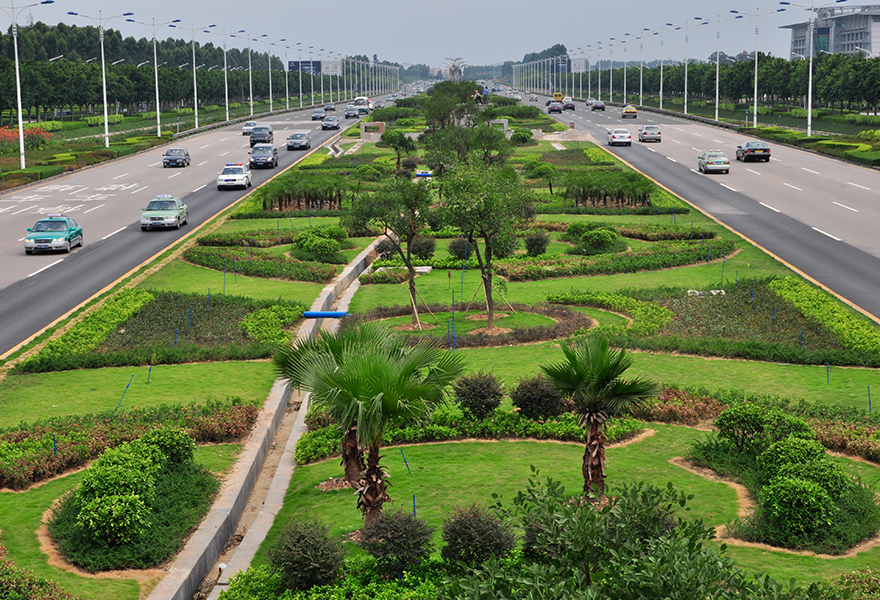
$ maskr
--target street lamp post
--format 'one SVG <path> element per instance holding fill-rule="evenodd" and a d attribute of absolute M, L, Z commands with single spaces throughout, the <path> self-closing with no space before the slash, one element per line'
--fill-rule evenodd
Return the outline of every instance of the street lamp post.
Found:
<path fill-rule="evenodd" d="M 610 60 L 609 65 L 609 102 L 613 102 L 613 49 L 614 43 L 611 43 L 608 45 L 609 49 Z M 614 42 L 616 38 L 610 38 L 611 41 Z"/>
<path fill-rule="evenodd" d="M 309 50 L 310 68 L 309 70 L 310 74 L 310 103 L 314 106 L 314 70 L 313 55 L 312 51 L 315 46 L 309 46 Z"/>
<path fill-rule="evenodd" d="M 289 110 L 289 72 L 288 51 L 290 47 L 284 44 L 285 52 L 284 68 L 285 76 L 285 86 L 286 106 L 286 110 Z M 278 41 L 281 42 L 286 42 L 286 38 L 283 38 Z"/>
<path fill-rule="evenodd" d="M 704 19 L 701 17 L 694 17 L 698 20 L 703 20 L 715 24 L 716 28 L 716 74 L 715 97 L 715 120 L 719 121 L 719 100 L 720 64 L 720 28 L 723 23 L 733 20 L 744 18 L 740 15 L 721 20 L 720 14 L 716 20 Z"/>
<path fill-rule="evenodd" d="M 225 107 L 226 121 L 229 121 L 229 107 L 228 84 L 228 70 L 229 72 L 227 61 L 227 40 L 226 42 L 227 35 L 224 28 L 222 31 L 221 35 L 223 39 L 223 45 L 224 61 L 223 65 L 224 79 Z M 210 29 L 204 29 L 205 33 L 217 33 L 210 30 Z"/>
<path fill-rule="evenodd" d="M 769 14 L 786 11 L 785 7 L 774 11 L 770 11 L 762 13 L 756 11 L 754 14 L 732 10 L 729 12 L 736 14 L 741 14 L 745 16 L 749 16 L 755 23 L 755 49 L 754 72 L 754 88 L 753 111 L 753 127 L 757 127 L 757 105 L 758 91 L 757 87 L 758 79 L 758 46 L 759 24 L 760 18 Z"/>
<path fill-rule="evenodd" d="M 660 28 L 660 78 L 659 101 L 659 109 L 663 111 L 663 94 L 664 72 L 664 63 L 663 52 L 665 27 L 672 27 L 674 31 L 680 29 L 680 27 L 676 27 L 671 23 L 667 23 Z"/>
<path fill-rule="evenodd" d="M 195 34 L 197 29 L 216 27 L 215 24 L 208 25 L 196 28 L 192 22 L 190 28 L 183 27 L 175 23 L 171 23 L 169 27 L 179 28 L 191 33 L 192 60 L 193 70 L 194 100 L 195 129 L 199 129 L 198 95 L 197 97 L 197 71 L 198 67 L 196 63 L 195 50 Z"/>
<path fill-rule="evenodd" d="M 817 6 L 811 1 L 810 6 L 788 2 L 779 2 L 783 5 L 797 6 L 810 11 L 809 29 L 808 32 L 810 42 L 809 53 L 807 114 L 807 134 L 810 138 L 812 131 L 812 78 L 813 68 L 812 70 L 814 52 L 813 39 L 814 22 L 816 13 L 818 9 L 835 4 L 844 2 L 847 0 L 835 0 L 837 1 Z"/>
<path fill-rule="evenodd" d="M 266 38 L 267 48 L 268 70 L 269 85 L 270 113 L 274 112 L 273 111 L 273 100 L 272 85 L 271 48 L 270 49 L 271 43 L 268 34 L 263 34 L 259 37 Z"/>
<path fill-rule="evenodd" d="M 125 21 L 141 24 L 146 26 L 151 29 L 152 36 L 154 60 L 154 81 L 156 104 L 157 137 L 161 137 L 161 122 L 158 77 L 157 44 L 157 32 L 160 27 L 181 21 L 177 20 L 157 24 L 154 17 L 150 23 L 138 21 L 129 18 Z"/>
<path fill-rule="evenodd" d="M 103 105 L 104 117 L 105 139 L 105 147 L 109 149 L 109 132 L 108 113 L 106 83 L 106 68 L 104 50 L 104 23 L 116 18 L 124 16 L 133 16 L 135 13 L 129 12 L 105 18 L 102 15 L 102 11 L 99 11 L 99 15 L 97 18 L 85 15 L 77 12 L 69 11 L 68 14 L 74 16 L 80 16 L 89 19 L 99 27 L 99 32 L 101 52 L 102 72 Z M 19 111 L 20 109 L 20 96 L 19 98 Z M 22 162 L 23 164 L 24 158 L 22 153 Z M 20 95 L 20 87 L 19 89 L 19 97 Z"/>
<path fill-rule="evenodd" d="M 321 69 L 319 71 L 319 75 L 321 86 L 321 102 L 322 106 L 325 102 L 324 93 L 324 83 L 323 70 L 324 72 L 323 56 L 321 53 L 325 51 L 321 47 L 317 53 L 322 63 Z"/>
<path fill-rule="evenodd" d="M 302 72 L 301 49 L 301 42 L 297 42 L 295 45 L 297 46 L 298 66 L 299 92 L 298 92 L 300 104 L 300 108 L 304 107 L 303 106 L 302 85 Z"/>
<path fill-rule="evenodd" d="M 236 34 L 246 34 L 248 46 L 248 66 L 249 88 L 250 117 L 253 117 L 253 88 L 252 67 L 251 44 L 251 37 L 247 34 L 246 30 L 240 30 L 235 34 L 230 34 L 230 37 L 234 37 L 241 38 L 242 36 Z"/>
<path fill-rule="evenodd" d="M 684 110 L 684 114 L 688 114 L 687 104 L 688 98 L 688 62 L 689 64 L 688 56 L 688 52 L 689 30 L 691 27 L 704 25 L 708 24 L 708 21 L 702 21 L 695 25 L 686 22 L 684 27 L 685 31 L 685 68 L 684 91 L 684 97 L 683 102 Z"/>

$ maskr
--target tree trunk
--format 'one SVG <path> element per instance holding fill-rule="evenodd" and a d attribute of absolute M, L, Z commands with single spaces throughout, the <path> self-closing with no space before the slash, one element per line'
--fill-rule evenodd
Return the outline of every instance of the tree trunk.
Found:
<path fill-rule="evenodd" d="M 382 512 L 383 504 L 391 500 L 386 491 L 386 484 L 387 475 L 379 464 L 380 456 L 378 446 L 369 446 L 368 451 L 367 467 L 364 478 L 363 485 L 359 490 L 358 505 L 364 516 L 366 526 L 378 519 Z"/>
<path fill-rule="evenodd" d="M 363 456 L 363 448 L 358 440 L 356 427 L 352 426 L 345 434 L 341 447 L 342 460 L 340 464 L 344 466 L 345 479 L 352 488 L 358 489 L 361 487 L 366 467 Z"/>
<path fill-rule="evenodd" d="M 582 471 L 584 479 L 584 494 L 594 493 L 601 497 L 605 490 L 605 473 L 604 469 L 605 459 L 605 437 L 602 417 L 597 415 L 589 415 L 587 423 L 587 436 L 584 453 Z"/>

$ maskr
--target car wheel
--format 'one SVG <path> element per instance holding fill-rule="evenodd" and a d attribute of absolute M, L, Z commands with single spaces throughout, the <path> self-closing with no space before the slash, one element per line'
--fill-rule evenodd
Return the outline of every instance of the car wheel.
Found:
<path fill-rule="evenodd" d="M 221 186 L 217 186 L 217 190 L 220 191 L 222 190 L 222 187 Z"/>
<path fill-rule="evenodd" d="M 79 239 L 79 243 L 78 246 L 82 248 L 84 245 L 84 236 L 81 235 Z"/>
<path fill-rule="evenodd" d="M 163 168 L 167 168 L 168 165 L 163 163 Z"/>
<path fill-rule="evenodd" d="M 66 253 L 70 253 L 72 245 L 70 241 L 71 240 L 68 240 L 64 249 L 65 254 Z"/>
<path fill-rule="evenodd" d="M 183 224 L 188 224 L 188 213 L 184 215 L 184 219 Z"/>
<path fill-rule="evenodd" d="M 179 217 L 177 221 L 176 220 L 175 229 L 178 230 L 179 230 L 181 226 L 181 220 Z"/>
<path fill-rule="evenodd" d="M 765 159 L 766 160 L 764 161 L 769 163 L 770 159 L 770 157 L 768 157 Z"/>
<path fill-rule="evenodd" d="M 729 169 L 728 169 L 724 171 L 725 174 L 729 174 Z"/>
<path fill-rule="evenodd" d="M 29 249 L 25 249 L 25 253 L 28 255 L 33 254 L 33 250 Z"/>

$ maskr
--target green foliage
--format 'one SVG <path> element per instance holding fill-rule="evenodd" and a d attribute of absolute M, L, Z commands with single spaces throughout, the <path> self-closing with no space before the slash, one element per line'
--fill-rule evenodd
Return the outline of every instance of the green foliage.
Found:
<path fill-rule="evenodd" d="M 741 403 L 730 407 L 718 416 L 714 423 L 720 438 L 730 441 L 741 451 L 752 448 L 758 443 L 763 443 L 763 436 L 767 422 L 765 418 L 766 409 L 757 405 L 748 403 Z"/>
<path fill-rule="evenodd" d="M 625 331 L 635 335 L 651 335 L 664 327 L 673 319 L 674 315 L 668 308 L 661 307 L 651 302 L 644 302 L 625 295 L 600 292 L 594 293 L 573 291 L 569 293 L 557 294 L 548 294 L 546 298 L 547 302 L 570 305 L 591 306 L 625 313 L 633 320 L 626 325 L 604 326 L 599 330 L 610 333 L 620 333 Z"/>
<path fill-rule="evenodd" d="M 464 237 L 457 237 L 450 241 L 447 247 L 447 252 L 454 258 L 460 261 L 464 260 L 473 255 L 473 249 L 469 247 L 467 239 Z"/>
<path fill-rule="evenodd" d="M 228 271 L 235 268 L 239 274 L 250 276 L 322 283 L 327 282 L 335 276 L 337 269 L 332 265 L 315 262 L 305 262 L 265 252 L 258 249 L 191 247 L 184 251 L 183 260 L 219 271 Z"/>
<path fill-rule="evenodd" d="M 331 259 L 337 254 L 340 249 L 339 242 L 331 238 L 322 236 L 311 230 L 305 230 L 296 236 L 293 243 L 294 247 L 303 251 L 313 257 L 312 259 L 321 262 Z"/>
<path fill-rule="evenodd" d="M 426 236 L 418 236 L 409 242 L 409 250 L 415 257 L 421 260 L 427 260 L 433 257 L 436 249 L 436 242 L 434 238 Z"/>
<path fill-rule="evenodd" d="M 38 578 L 31 571 L 17 567 L 14 563 L 7 558 L 7 550 L 0 545 L 0 590 L 3 590 L 4 600 L 78 600 L 75 596 L 63 590 L 59 584 L 53 581 Z"/>
<path fill-rule="evenodd" d="M 822 460 L 826 457 L 825 449 L 816 441 L 793 437 L 789 437 L 773 443 L 757 456 L 757 466 L 765 475 L 769 479 L 776 477 L 784 465 L 797 464 L 806 464 Z"/>
<path fill-rule="evenodd" d="M 855 571 L 841 575 L 838 578 L 827 583 L 829 591 L 829 600 L 837 594 L 841 597 L 847 597 L 851 600 L 871 600 L 876 597 L 880 596 L 880 575 L 869 567 L 859 571 Z"/>
<path fill-rule="evenodd" d="M 514 130 L 509 140 L 516 146 L 522 146 L 530 144 L 533 142 L 533 136 L 531 130 L 526 128 L 518 127 L 514 129 Z"/>
<path fill-rule="evenodd" d="M 585 232 L 578 241 L 578 245 L 576 249 L 579 253 L 587 255 L 609 252 L 619 245 L 620 235 L 614 230 L 606 228 L 599 228 Z"/>
<path fill-rule="evenodd" d="M 362 181 L 377 182 L 382 178 L 383 174 L 382 170 L 371 164 L 362 164 L 355 168 L 353 173 L 355 180 Z"/>
<path fill-rule="evenodd" d="M 781 530 L 800 534 L 814 532 L 817 528 L 830 526 L 836 510 L 831 498 L 824 488 L 815 482 L 796 478 L 777 477 L 761 490 L 761 501 L 762 513 L 769 522 Z"/>
<path fill-rule="evenodd" d="M 163 427 L 148 431 L 139 438 L 142 443 L 159 448 L 169 463 L 176 464 L 193 462 L 195 447 L 195 441 L 185 430 L 175 427 Z"/>
<path fill-rule="evenodd" d="M 90 127 L 102 125 L 104 124 L 104 115 L 94 116 L 86 117 L 82 120 Z M 107 118 L 107 123 L 112 125 L 113 124 L 117 124 L 123 121 L 123 114 L 109 114 Z"/>
<path fill-rule="evenodd" d="M 785 478 L 807 481 L 817 484 L 822 487 L 831 499 L 836 503 L 843 495 L 848 495 L 853 491 L 855 482 L 842 468 L 829 460 L 822 460 L 806 463 L 790 463 L 782 466 L 778 472 L 778 478 L 787 479 Z"/>
<path fill-rule="evenodd" d="M 209 233 L 196 238 L 196 244 L 200 246 L 232 247 L 243 246 L 249 246 L 253 248 L 265 248 L 292 243 L 298 234 L 294 231 L 287 229 L 283 230 L 277 229 L 254 230 L 230 233 Z"/>
<path fill-rule="evenodd" d="M 180 108 L 175 111 L 178 116 L 189 116 L 194 114 L 194 109 L 190 108 Z"/>
<path fill-rule="evenodd" d="M 446 561 L 463 563 L 472 568 L 483 563 L 491 557 L 503 558 L 512 552 L 516 544 L 516 539 L 510 525 L 480 506 L 473 506 L 453 509 L 444 519 L 442 529 L 442 538 L 446 545 L 441 550 L 441 557 Z"/>
<path fill-rule="evenodd" d="M 388 237 L 384 237 L 375 247 L 375 250 L 379 259 L 388 260 L 396 256 L 397 252 L 395 244 Z"/>
<path fill-rule="evenodd" d="M 228 589 L 221 591 L 220 596 L 221 600 L 278 600 L 284 589 L 282 582 L 282 573 L 278 570 L 274 569 L 267 565 L 256 565 L 232 575 Z"/>
<path fill-rule="evenodd" d="M 134 541 L 149 529 L 148 516 L 149 512 L 141 496 L 134 494 L 126 495 L 104 495 L 96 497 L 86 502 L 82 507 L 77 518 L 77 523 L 95 539 L 103 540 L 112 545 L 128 544 Z"/>
<path fill-rule="evenodd" d="M 432 550 L 432 536 L 434 529 L 424 521 L 419 520 L 406 510 L 390 513 L 383 513 L 376 519 L 362 528 L 360 546 L 375 558 L 382 569 L 391 572 L 405 571 L 415 567 L 428 558 Z"/>
<path fill-rule="evenodd" d="M 308 590 L 314 586 L 327 585 L 334 581 L 343 563 L 344 551 L 340 540 L 332 538 L 328 535 L 329 528 L 315 519 L 291 518 L 268 551 L 270 565 L 279 575 L 282 588 L 293 590 Z"/>
<path fill-rule="evenodd" d="M 513 406 L 519 409 L 521 415 L 526 418 L 536 420 L 543 420 L 556 417 L 563 412 L 563 400 L 561 392 L 542 374 L 532 378 L 521 380 L 510 395 Z"/>
<path fill-rule="evenodd" d="M 575 207 L 581 205 L 611 207 L 643 207 L 649 205 L 651 196 L 655 190 L 656 185 L 642 174 L 629 170 L 598 170 L 576 171 L 569 173 L 565 180 L 566 189 L 564 193 L 564 199 L 573 201 Z"/>
<path fill-rule="evenodd" d="M 528 233 L 523 239 L 527 255 L 531 257 L 539 256 L 545 253 L 549 244 L 550 237 L 544 230 L 539 230 Z"/>
<path fill-rule="evenodd" d="M 453 386 L 456 401 L 465 415 L 476 420 L 481 421 L 493 413 L 500 404 L 503 394 L 503 390 L 498 380 L 493 374 L 481 371 L 463 376 Z"/>
<path fill-rule="evenodd" d="M 365 285 L 376 284 L 399 284 L 408 281 L 408 272 L 406 268 L 394 267 L 382 267 L 382 268 L 362 275 L 358 278 L 361 284 Z"/>
<path fill-rule="evenodd" d="M 286 329 L 301 319 L 303 315 L 303 310 L 301 306 L 279 305 L 257 310 L 243 318 L 238 325 L 251 337 L 261 343 L 279 345 L 290 343 L 291 333 Z"/>

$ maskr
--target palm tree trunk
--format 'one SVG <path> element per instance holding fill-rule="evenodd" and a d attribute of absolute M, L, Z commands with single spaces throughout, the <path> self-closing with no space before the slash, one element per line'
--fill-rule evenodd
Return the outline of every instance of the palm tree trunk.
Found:
<path fill-rule="evenodd" d="M 363 457 L 363 448 L 358 440 L 356 427 L 352 426 L 346 433 L 343 439 L 341 447 L 342 460 L 341 463 L 344 467 L 345 479 L 351 487 L 357 489 L 361 487 L 366 467 Z"/>
<path fill-rule="evenodd" d="M 368 451 L 367 467 L 364 477 L 363 485 L 359 490 L 358 506 L 362 511 L 365 521 L 365 525 L 369 525 L 381 516 L 383 504 L 391 500 L 386 492 L 387 482 L 387 475 L 379 464 L 380 456 L 378 446 L 369 446 Z"/>
<path fill-rule="evenodd" d="M 591 417 L 587 427 L 587 436 L 583 461 L 582 471 L 584 479 L 584 494 L 594 493 L 600 496 L 604 495 L 605 487 L 605 473 L 604 469 L 605 459 L 605 445 L 606 437 L 604 433 L 602 421 L 596 417 Z"/>

